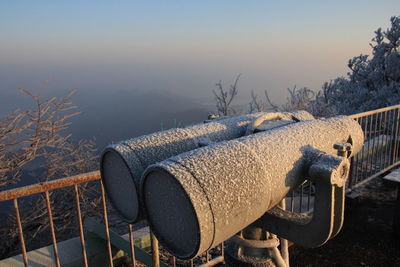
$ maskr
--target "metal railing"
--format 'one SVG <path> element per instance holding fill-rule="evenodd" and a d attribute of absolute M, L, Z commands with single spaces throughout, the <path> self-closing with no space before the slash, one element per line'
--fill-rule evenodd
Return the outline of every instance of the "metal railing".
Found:
<path fill-rule="evenodd" d="M 13 201 L 18 229 L 22 255 L 25 266 L 28 266 L 28 258 L 25 243 L 25 241 L 18 202 L 19 198 L 30 196 L 36 194 L 44 194 L 46 199 L 46 203 L 49 220 L 49 224 L 51 232 L 51 236 L 56 266 L 60 266 L 60 262 L 52 214 L 52 210 L 49 192 L 50 190 L 54 190 L 70 186 L 74 187 L 76 207 L 79 229 L 83 261 L 83 266 L 88 266 L 82 218 L 80 205 L 79 192 L 79 184 L 92 181 L 97 180 L 101 183 L 99 170 L 94 172 L 86 173 L 75 176 L 44 182 L 0 192 L 0 202 L 9 200 Z M 107 218 L 105 202 L 106 201 L 102 201 L 104 213 L 104 221 L 107 226 Z M 104 191 L 102 188 L 101 193 L 102 200 L 105 200 Z M 107 250 L 111 251 L 111 246 L 109 245 Z M 109 234 L 105 233 L 108 237 Z"/>
<path fill-rule="evenodd" d="M 79 184 L 93 181 L 97 181 L 100 185 L 102 212 L 104 227 L 104 234 L 107 246 L 108 258 L 108 265 L 113 267 L 113 259 L 112 244 L 110 236 L 110 232 L 108 219 L 106 198 L 103 184 L 101 180 L 99 171 L 92 172 L 36 184 L 0 192 L 0 202 L 5 201 L 13 201 L 15 212 L 23 261 L 25 266 L 29 266 L 29 261 L 25 241 L 24 233 L 20 215 L 20 209 L 18 203 L 19 198 L 31 196 L 35 194 L 44 194 L 46 201 L 45 200 L 49 220 L 49 224 L 54 255 L 54 265 L 60 267 L 60 259 L 58 251 L 57 241 L 55 227 L 53 222 L 52 209 L 49 191 L 69 187 L 74 187 L 77 221 L 79 229 L 79 233 L 82 255 L 82 266 L 89 266 L 85 243 L 84 227 L 81 210 L 79 194 Z M 160 266 L 159 246 L 157 240 L 154 235 L 150 232 L 151 240 L 152 262 L 145 262 L 149 265 L 156 266 Z M 130 249 L 124 252 L 129 255 L 132 266 L 136 266 L 136 261 L 134 245 L 133 228 L 133 224 L 125 224 L 129 234 L 129 243 Z M 220 245 L 221 255 L 210 259 L 209 250 L 205 254 L 205 258 L 204 262 L 205 266 L 213 266 L 223 261 L 223 244 Z M 177 259 L 170 255 L 170 265 L 176 266 Z M 194 266 L 194 260 L 189 260 L 186 265 Z"/>
<path fill-rule="evenodd" d="M 356 114 L 348 116 L 358 122 L 363 129 L 365 142 L 361 151 L 355 156 L 351 158 L 350 172 L 346 192 L 349 194 L 374 179 L 395 168 L 400 165 L 400 109 L 400 105 L 395 105 L 387 107 Z M 308 181 L 295 190 L 290 192 L 286 198 L 286 209 L 293 212 L 306 213 L 312 212 L 314 197 L 314 187 L 312 183 Z"/>
<path fill-rule="evenodd" d="M 352 158 L 350 176 L 348 186 L 349 192 L 390 170 L 400 165 L 399 156 L 399 127 L 400 105 L 398 105 L 349 116 L 359 122 L 365 133 L 365 144 L 361 152 L 356 156 Z M 74 187 L 77 221 L 82 253 L 82 266 L 88 266 L 88 258 L 85 245 L 84 224 L 83 225 L 79 193 L 79 184 L 95 181 L 100 184 L 101 202 L 103 214 L 104 232 L 108 254 L 108 265 L 113 267 L 113 254 L 108 219 L 106 198 L 99 171 L 78 175 L 9 190 L 0 192 L 0 201 L 12 201 L 14 205 L 22 256 L 25 266 L 30 266 L 26 248 L 23 227 L 21 222 L 20 211 L 18 204 L 20 198 L 38 194 L 44 194 L 46 203 L 54 255 L 54 264 L 60 267 L 60 260 L 58 251 L 56 233 L 53 221 L 50 191 L 68 187 Z M 288 210 L 299 212 L 308 212 L 312 206 L 313 185 L 308 181 L 292 193 L 286 198 L 286 206 Z M 132 224 L 127 224 L 126 228 L 129 234 L 129 248 L 125 252 L 129 255 L 132 266 L 136 266 L 135 250 Z M 222 243 L 219 247 L 220 255 L 210 259 L 210 252 L 206 252 L 203 262 L 203 266 L 212 266 L 222 262 L 224 258 L 223 252 L 224 248 Z M 159 246 L 155 236 L 151 233 L 152 261 L 149 265 L 160 266 Z M 177 259 L 171 255 L 169 264 L 176 267 Z M 186 263 L 192 267 L 195 261 L 191 260 Z"/>
<path fill-rule="evenodd" d="M 351 171 L 348 184 L 348 192 L 350 192 L 396 167 L 400 165 L 399 152 L 400 131 L 399 127 L 400 109 L 400 105 L 397 105 L 388 107 L 361 113 L 349 116 L 357 121 L 361 126 L 364 132 L 364 138 L 365 142 L 362 150 L 355 156 L 351 160 Z"/>

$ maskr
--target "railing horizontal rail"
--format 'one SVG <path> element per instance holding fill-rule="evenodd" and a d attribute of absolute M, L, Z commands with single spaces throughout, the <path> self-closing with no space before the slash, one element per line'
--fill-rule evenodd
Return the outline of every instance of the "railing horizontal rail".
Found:
<path fill-rule="evenodd" d="M 77 175 L 49 181 L 26 186 L 8 190 L 0 192 L 0 202 L 3 201 L 10 200 L 31 195 L 39 193 L 43 193 L 50 190 L 57 189 L 73 185 L 100 179 L 100 171 L 94 171 Z"/>
<path fill-rule="evenodd" d="M 362 117 L 379 113 L 387 111 L 396 109 L 400 109 L 400 103 L 399 105 L 395 105 L 378 109 L 373 110 L 360 113 L 349 115 L 347 116 L 354 119 Z"/>

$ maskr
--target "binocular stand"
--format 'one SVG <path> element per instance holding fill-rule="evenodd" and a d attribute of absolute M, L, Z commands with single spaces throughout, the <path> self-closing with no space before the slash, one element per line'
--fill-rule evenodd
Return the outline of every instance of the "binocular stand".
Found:
<path fill-rule="evenodd" d="M 351 145 L 347 143 L 334 144 L 334 148 L 338 151 L 338 156 L 333 156 L 312 148 L 308 152 L 308 163 L 305 168 L 308 178 L 315 186 L 315 196 L 313 212 L 309 214 L 292 212 L 285 210 L 285 199 L 278 205 L 266 213 L 259 219 L 228 240 L 225 249 L 225 261 L 228 266 L 249 266 L 253 267 L 274 266 L 289 266 L 288 239 L 299 246 L 308 247 L 317 247 L 322 245 L 337 234 L 343 225 L 345 193 L 345 184 L 349 174 L 350 164 L 347 158 L 351 153 Z"/>

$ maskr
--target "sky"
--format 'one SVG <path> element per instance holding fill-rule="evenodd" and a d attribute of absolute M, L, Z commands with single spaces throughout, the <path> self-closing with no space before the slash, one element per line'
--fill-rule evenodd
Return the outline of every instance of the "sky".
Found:
<path fill-rule="evenodd" d="M 48 90 L 63 90 L 74 88 L 94 94 L 100 91 L 129 90 L 157 90 L 187 96 L 200 101 L 212 101 L 212 90 L 220 79 L 226 86 L 233 82 L 235 76 L 241 73 L 239 99 L 248 102 L 251 89 L 260 94 L 267 88 L 272 98 L 281 103 L 286 98 L 286 88 L 306 86 L 317 91 L 324 82 L 347 73 L 347 60 L 362 53 L 370 53 L 369 43 L 375 30 L 380 27 L 387 29 L 390 16 L 399 15 L 400 1 L 199 1 L 89 1 L 0 1 L 0 92 L 6 93 L 21 87 L 36 89 L 47 79 L 51 79 Z"/>

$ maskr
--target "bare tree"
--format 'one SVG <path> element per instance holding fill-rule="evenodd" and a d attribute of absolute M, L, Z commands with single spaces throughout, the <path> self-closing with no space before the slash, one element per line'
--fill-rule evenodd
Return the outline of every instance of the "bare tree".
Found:
<path fill-rule="evenodd" d="M 51 153 L 51 150 L 59 147 L 69 139 L 70 135 L 63 135 L 62 131 L 66 129 L 69 124 L 66 120 L 71 117 L 76 115 L 80 112 L 70 112 L 77 107 L 73 106 L 70 98 L 76 90 L 73 90 L 64 98 L 59 101 L 54 97 L 41 101 L 39 97 L 34 95 L 27 89 L 21 88 L 20 90 L 31 97 L 35 103 L 35 108 L 25 111 L 16 110 L 8 114 L 5 118 L 0 121 L 0 186 L 18 182 L 20 179 L 20 174 L 23 167 L 34 159 L 47 156 Z"/>
<path fill-rule="evenodd" d="M 268 93 L 267 89 L 266 91 L 265 89 L 265 94 L 266 100 L 269 105 L 273 111 L 278 112 L 279 110 L 279 106 L 275 105 L 270 99 Z"/>
<path fill-rule="evenodd" d="M 294 85 L 293 89 L 287 88 L 289 95 L 287 98 L 287 102 L 284 106 L 283 108 L 285 111 L 300 110 L 309 110 L 311 101 L 315 98 L 315 92 L 305 87 L 298 89 Z"/>
<path fill-rule="evenodd" d="M 265 111 L 266 107 L 266 103 L 261 99 L 257 97 L 259 96 L 253 92 L 255 91 L 253 89 L 251 92 L 251 101 L 249 104 L 249 113 L 251 113 Z"/>
<path fill-rule="evenodd" d="M 70 124 L 67 120 L 79 113 L 70 99 L 76 90 L 72 90 L 66 97 L 60 99 L 53 97 L 42 101 L 39 96 L 26 89 L 19 90 L 32 98 L 35 107 L 26 111 L 16 110 L 6 115 L 0 122 L 0 188 L 20 181 L 24 176 L 25 167 L 34 160 L 44 167 L 45 171 L 40 173 L 40 177 L 36 177 L 38 181 L 45 181 L 86 172 L 97 168 L 94 140 L 88 141 L 82 140 L 75 144 L 71 139 L 71 135 L 64 133 Z M 37 196 L 20 201 L 21 218 L 28 247 L 35 242 L 40 245 L 49 240 L 48 235 L 40 235 L 49 227 L 44 195 Z M 72 233 L 76 232 L 75 219 L 74 195 L 70 189 L 65 188 L 49 192 L 53 209 L 53 218 L 58 231 L 63 231 L 64 238 Z M 11 256 L 18 247 L 18 235 L 15 216 L 12 212 L 0 225 L 0 258 Z M 80 193 L 82 210 L 96 213 L 99 202 L 98 190 L 93 183 L 80 184 Z"/>
<path fill-rule="evenodd" d="M 220 81 L 216 84 L 217 88 L 217 89 L 213 91 L 215 97 L 217 110 L 219 115 L 222 116 L 226 116 L 237 113 L 234 110 L 231 106 L 231 104 L 238 92 L 238 87 L 237 87 L 239 79 L 241 75 L 239 75 L 241 74 L 237 75 L 235 80 L 233 84 L 231 85 L 230 86 L 229 91 L 223 88 L 223 86 L 222 81 Z"/>
<path fill-rule="evenodd" d="M 251 108 L 251 110 L 261 111 L 265 111 L 272 110 L 276 112 L 281 111 L 304 110 L 310 111 L 312 102 L 315 98 L 315 92 L 305 87 L 298 89 L 294 85 L 293 89 L 287 88 L 289 95 L 287 98 L 287 102 L 284 105 L 280 106 L 274 103 L 270 98 L 266 89 L 265 92 L 265 101 L 258 99 L 257 94 L 256 96 L 252 90 L 251 97 L 251 101 L 249 105 Z"/>

